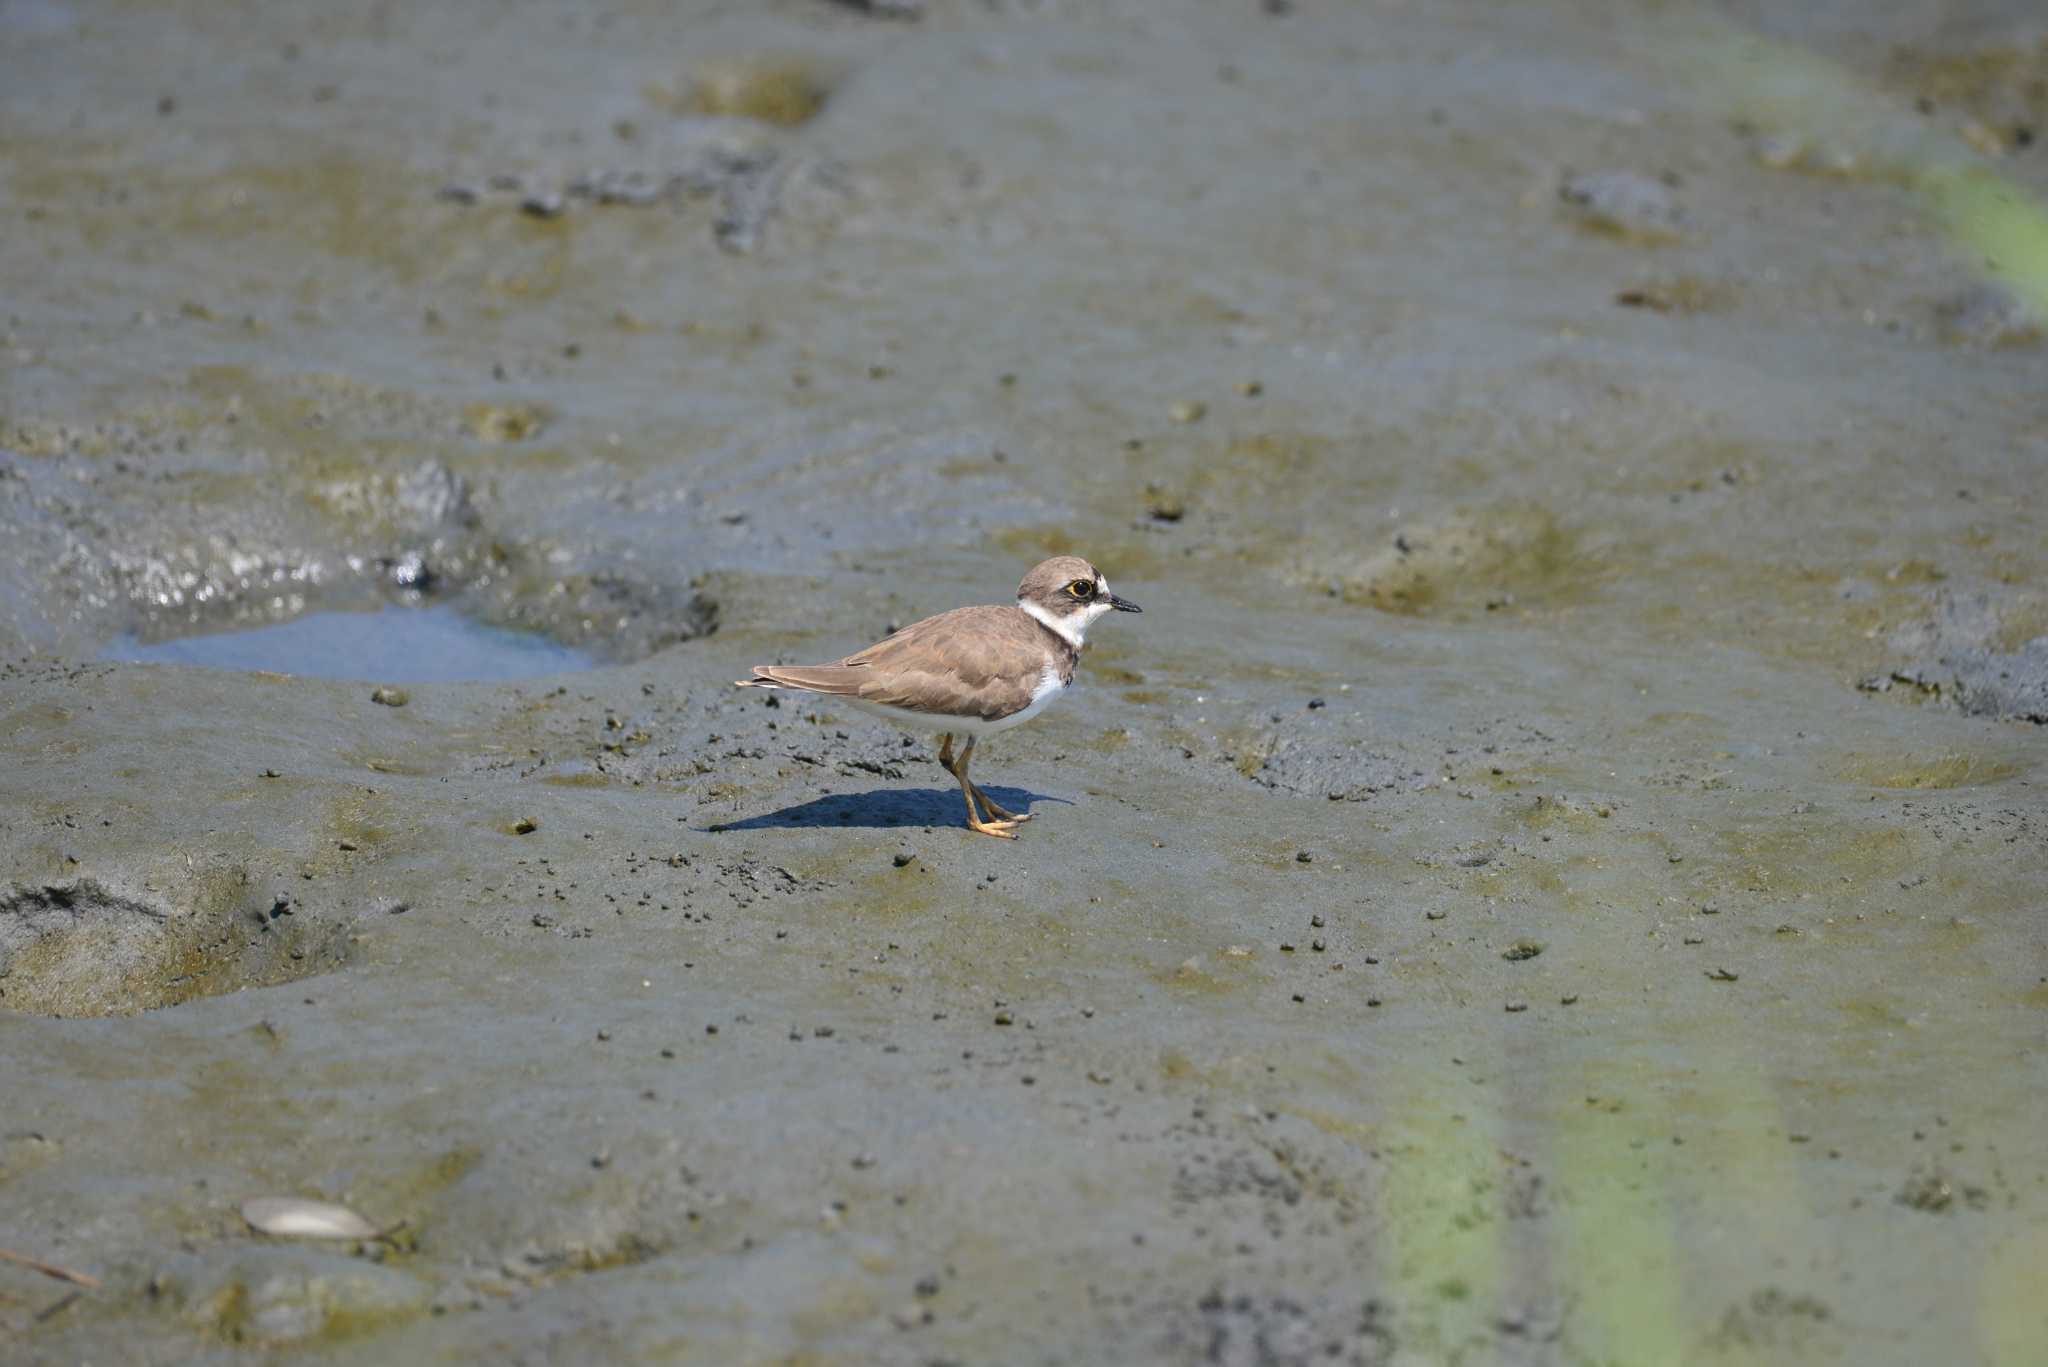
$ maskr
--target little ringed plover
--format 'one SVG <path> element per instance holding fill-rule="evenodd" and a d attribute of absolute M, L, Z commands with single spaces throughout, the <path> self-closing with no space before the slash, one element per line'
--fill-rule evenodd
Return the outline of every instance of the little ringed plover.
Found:
<path fill-rule="evenodd" d="M 1060 555 L 1036 565 L 1019 583 L 1016 604 L 962 607 L 913 623 L 866 649 L 832 663 L 812 666 L 754 666 L 753 676 L 736 686 L 796 690 L 839 698 L 855 708 L 904 725 L 940 732 L 939 762 L 958 780 L 968 808 L 968 828 L 986 835 L 1014 839 L 1013 828 L 1030 817 L 1000 807 L 969 779 L 969 762 L 978 739 L 1027 722 L 1050 705 L 1071 682 L 1089 625 L 1110 611 L 1139 612 L 1140 607 L 1113 594 L 1105 577 L 1084 558 Z M 956 757 L 952 743 L 956 733 L 965 741 Z"/>

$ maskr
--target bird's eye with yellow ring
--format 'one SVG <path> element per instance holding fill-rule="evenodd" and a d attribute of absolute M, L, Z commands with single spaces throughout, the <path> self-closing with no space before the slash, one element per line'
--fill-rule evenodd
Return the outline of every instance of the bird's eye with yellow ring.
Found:
<path fill-rule="evenodd" d="M 1066 591 L 1072 596 L 1078 599 L 1089 597 L 1093 591 L 1093 585 L 1091 581 L 1078 579 L 1066 585 Z"/>

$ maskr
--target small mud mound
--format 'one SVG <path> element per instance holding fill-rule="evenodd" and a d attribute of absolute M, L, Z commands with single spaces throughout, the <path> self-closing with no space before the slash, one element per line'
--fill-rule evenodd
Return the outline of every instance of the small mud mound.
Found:
<path fill-rule="evenodd" d="M 1386 545 L 1350 559 L 1312 566 L 1311 577 L 1345 600 L 1404 615 L 1425 615 L 1442 608 L 1511 606 L 1523 598 L 1546 597 L 1581 576 L 1572 541 L 1547 510 L 1537 506 L 1512 505 L 1405 527 Z"/>
<path fill-rule="evenodd" d="M 1913 697 L 1936 699 L 1954 704 L 1966 714 L 2048 726 L 2048 637 L 2041 637 L 2011 654 L 1972 648 L 1959 650 L 1930 661 L 1917 662 L 1867 677 L 1858 685 L 1866 691 L 1885 693 L 1903 685 Z"/>
<path fill-rule="evenodd" d="M 1323 796 L 1332 801 L 1363 801 L 1380 792 L 1421 788 L 1431 782 L 1428 773 L 1408 760 L 1373 751 L 1362 743 L 1322 738 L 1287 738 L 1277 739 L 1247 776 L 1270 789 L 1297 795 Z"/>
<path fill-rule="evenodd" d="M 2048 634 L 2034 635 L 2048 611 L 2036 595 L 2002 593 L 1940 593 L 1927 620 L 1907 624 L 1891 634 L 1891 648 L 1906 660 L 1858 682 L 1863 690 L 1947 703 L 1970 715 L 2048 726 Z M 2014 649 L 2002 648 L 2016 637 L 2026 637 Z"/>
<path fill-rule="evenodd" d="M 1247 1367 L 1308 1367 L 1312 1364 L 1341 1364 L 1345 1367 L 1378 1367 L 1400 1358 L 1400 1347 L 1387 1306 L 1372 1300 L 1342 1306 L 1321 1298 L 1300 1299 L 1288 1294 L 1229 1292 L 1219 1287 L 1210 1291 L 1193 1306 L 1166 1308 L 1161 1311 L 1166 1327 L 1164 1346 L 1173 1360 Z"/>
<path fill-rule="evenodd" d="M 335 968 L 347 958 L 346 937 L 314 920 L 293 915 L 288 901 L 254 894 L 245 871 L 227 867 L 196 876 L 181 898 L 119 890 L 93 878 L 38 885 L 14 884 L 0 896 L 0 1009 L 67 1017 L 122 1015 L 252 986 L 275 985 Z"/>

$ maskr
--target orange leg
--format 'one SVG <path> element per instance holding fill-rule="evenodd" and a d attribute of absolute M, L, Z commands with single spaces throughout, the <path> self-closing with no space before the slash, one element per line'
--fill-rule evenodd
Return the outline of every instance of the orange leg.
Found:
<path fill-rule="evenodd" d="M 1029 813 L 1015 813 L 994 802 L 978 785 L 970 783 L 975 796 L 990 815 L 1008 823 L 1021 823 L 1031 820 Z"/>
<path fill-rule="evenodd" d="M 1019 820 L 988 799 L 969 779 L 968 770 L 974 743 L 970 737 L 957 757 L 952 753 L 951 734 L 947 733 L 942 738 L 939 761 L 959 781 L 968 810 L 968 827 L 978 833 L 1001 838 L 1016 839 L 1011 829 Z M 976 807 L 977 798 L 986 807 L 990 817 L 1003 819 L 984 820 Z"/>

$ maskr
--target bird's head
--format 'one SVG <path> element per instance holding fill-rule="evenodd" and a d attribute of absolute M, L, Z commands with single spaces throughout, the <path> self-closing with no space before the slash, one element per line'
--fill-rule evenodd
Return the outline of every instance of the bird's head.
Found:
<path fill-rule="evenodd" d="M 1058 556 L 1040 563 L 1027 573 L 1018 587 L 1018 606 L 1079 649 L 1089 625 L 1109 611 L 1140 612 L 1140 607 L 1111 593 L 1106 577 L 1086 560 L 1075 556 Z"/>

